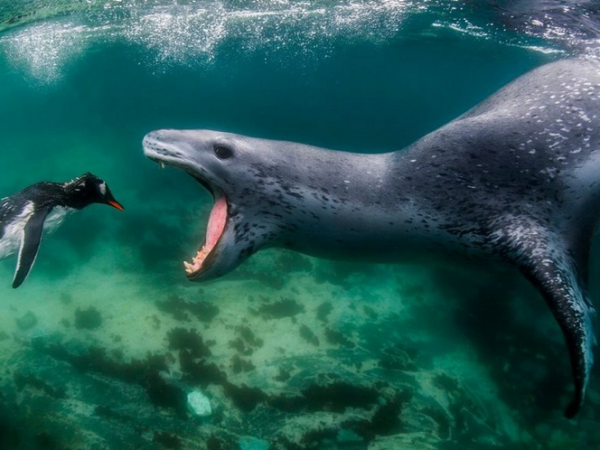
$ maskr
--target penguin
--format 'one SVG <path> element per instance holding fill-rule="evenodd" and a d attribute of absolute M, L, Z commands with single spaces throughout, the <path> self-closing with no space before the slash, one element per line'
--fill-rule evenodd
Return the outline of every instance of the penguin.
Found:
<path fill-rule="evenodd" d="M 11 196 L 0 199 L 0 259 L 4 259 L 18 250 L 18 259 L 12 284 L 12 288 L 18 288 L 24 282 L 31 270 L 37 256 L 43 232 L 49 233 L 55 230 L 69 213 L 82 209 L 93 203 L 107 204 L 123 212 L 123 207 L 114 197 L 105 181 L 88 172 L 65 183 L 42 181 L 29 186 Z"/>

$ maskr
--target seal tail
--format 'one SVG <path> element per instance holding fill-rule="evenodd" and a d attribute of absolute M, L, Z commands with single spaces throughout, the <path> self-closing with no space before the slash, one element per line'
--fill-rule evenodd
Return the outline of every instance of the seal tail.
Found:
<path fill-rule="evenodd" d="M 505 227 L 501 227 L 495 235 L 496 239 L 504 243 L 505 256 L 518 266 L 520 270 L 540 292 L 551 310 L 563 333 L 569 352 L 574 384 L 574 396 L 565 413 L 566 418 L 573 418 L 579 411 L 584 399 L 593 363 L 593 349 L 596 342 L 593 325 L 594 309 L 586 294 L 588 246 L 571 246 L 572 242 L 557 235 L 550 234 L 546 227 L 524 218 L 512 218 Z"/>

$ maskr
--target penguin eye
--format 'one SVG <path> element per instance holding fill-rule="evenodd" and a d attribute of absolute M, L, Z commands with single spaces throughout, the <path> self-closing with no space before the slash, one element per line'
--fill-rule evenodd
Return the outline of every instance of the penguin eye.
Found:
<path fill-rule="evenodd" d="M 230 147 L 220 144 L 216 144 L 213 149 L 214 152 L 218 159 L 225 159 L 229 158 L 233 156 L 233 151 Z"/>

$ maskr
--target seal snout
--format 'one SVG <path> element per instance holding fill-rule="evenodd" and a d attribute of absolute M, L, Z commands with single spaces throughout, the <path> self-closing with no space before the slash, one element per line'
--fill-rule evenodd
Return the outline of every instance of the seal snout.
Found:
<path fill-rule="evenodd" d="M 159 130 L 155 130 L 150 132 L 144 137 L 143 141 L 144 145 L 147 143 L 151 144 L 155 144 L 174 145 L 178 142 L 180 142 L 182 138 L 180 130 L 163 129 Z"/>
<path fill-rule="evenodd" d="M 181 148 L 181 140 L 177 135 L 177 130 L 158 130 L 148 133 L 143 139 L 143 147 L 144 155 L 150 159 L 160 163 L 162 167 L 165 164 L 172 164 L 185 158 L 184 153 Z"/>
<path fill-rule="evenodd" d="M 156 130 L 145 135 L 142 142 L 144 153 L 147 156 L 151 156 L 160 146 L 160 134 Z"/>
<path fill-rule="evenodd" d="M 169 139 L 165 132 L 167 130 L 158 130 L 150 132 L 144 136 L 143 140 L 143 144 L 144 150 L 147 154 L 147 150 L 154 150 L 161 147 L 165 144 L 169 143 L 173 139 Z"/>
<path fill-rule="evenodd" d="M 173 132 L 175 130 L 161 129 L 159 130 L 154 130 L 146 134 L 144 140 L 148 139 L 149 140 L 159 140 L 157 141 L 165 140 L 169 133 L 169 131 Z"/>

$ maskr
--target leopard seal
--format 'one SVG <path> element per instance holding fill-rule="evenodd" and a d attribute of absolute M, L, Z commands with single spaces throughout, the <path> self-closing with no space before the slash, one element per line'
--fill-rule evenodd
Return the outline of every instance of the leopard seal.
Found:
<path fill-rule="evenodd" d="M 592 60 L 570 59 L 547 64 L 523 75 L 453 121 L 399 151 L 377 154 L 355 154 L 288 142 L 268 140 L 208 130 L 157 130 L 146 135 L 143 142 L 145 156 L 160 164 L 174 166 L 188 172 L 210 191 L 216 201 L 209 218 L 206 241 L 191 262 L 185 264 L 188 279 L 200 282 L 226 274 L 259 249 L 274 245 L 321 257 L 348 257 L 356 254 L 365 259 L 390 261 L 430 251 L 508 262 L 518 268 L 543 296 L 562 330 L 569 351 L 575 390 L 565 414 L 571 419 L 580 410 L 589 381 L 595 341 L 593 326 L 594 309 L 586 292 L 591 241 L 600 216 L 600 62 Z"/>

